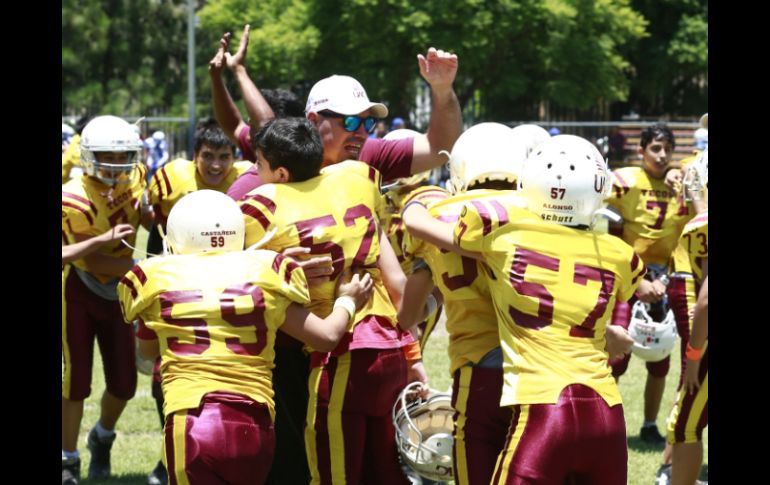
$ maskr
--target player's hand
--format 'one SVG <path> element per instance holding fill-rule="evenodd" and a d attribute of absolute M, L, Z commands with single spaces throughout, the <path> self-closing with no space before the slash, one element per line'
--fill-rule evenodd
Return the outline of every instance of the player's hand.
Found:
<path fill-rule="evenodd" d="M 430 47 L 427 52 L 426 57 L 419 53 L 417 56 L 420 73 L 425 80 L 430 84 L 432 89 L 450 88 L 455 79 L 458 67 L 458 60 L 457 55 Z"/>
<path fill-rule="evenodd" d="M 225 49 L 224 55 L 227 67 L 232 70 L 239 66 L 245 66 L 245 62 L 247 55 L 250 31 L 250 25 L 246 24 L 244 28 L 237 52 L 233 56 Z"/>
<path fill-rule="evenodd" d="M 296 247 L 292 248 L 288 248 L 282 252 L 283 256 L 292 258 L 303 270 L 310 286 L 330 281 L 329 276 L 333 273 L 332 260 L 330 256 L 315 257 L 308 259 L 298 259 L 299 256 L 310 254 L 310 248 L 304 247 Z"/>
<path fill-rule="evenodd" d="M 428 376 L 421 358 L 420 360 L 408 361 L 407 379 L 407 383 L 418 382 L 422 384 L 415 394 L 411 394 L 406 398 L 409 400 L 413 400 L 419 397 L 426 400 L 430 392 L 428 384 Z"/>
<path fill-rule="evenodd" d="M 682 188 L 682 170 L 675 168 L 668 170 L 665 176 L 664 182 L 667 187 L 672 190 L 679 195 L 683 195 Z"/>
<path fill-rule="evenodd" d="M 609 355 L 609 359 L 619 359 L 630 352 L 634 342 L 625 328 L 617 325 L 607 325 L 605 335 L 606 349 Z"/>
<path fill-rule="evenodd" d="M 126 237 L 135 233 L 134 227 L 129 224 L 122 223 L 113 227 L 109 230 L 99 236 L 100 240 L 106 243 L 109 242 L 118 241 Z"/>
<path fill-rule="evenodd" d="M 351 296 L 355 301 L 356 305 L 356 309 L 360 309 L 371 297 L 373 288 L 373 281 L 370 274 L 365 272 L 363 276 L 357 274 L 353 274 L 349 268 L 341 276 L 338 281 L 336 293 L 337 297 L 344 296 Z"/>
<path fill-rule="evenodd" d="M 685 389 L 688 394 L 693 394 L 700 388 L 699 374 L 700 360 L 696 361 L 691 360 L 687 358 L 685 369 L 684 382 L 683 384 Z"/>
<path fill-rule="evenodd" d="M 211 75 L 220 75 L 226 63 L 225 58 L 225 54 L 229 48 L 229 41 L 232 33 L 226 32 L 220 39 L 218 49 L 214 57 L 210 60 L 208 68 Z"/>
<path fill-rule="evenodd" d="M 656 303 L 662 299 L 665 294 L 666 287 L 661 282 L 657 280 L 653 282 L 643 279 L 642 279 L 637 290 L 636 294 L 639 299 L 640 300 L 646 303 Z"/>

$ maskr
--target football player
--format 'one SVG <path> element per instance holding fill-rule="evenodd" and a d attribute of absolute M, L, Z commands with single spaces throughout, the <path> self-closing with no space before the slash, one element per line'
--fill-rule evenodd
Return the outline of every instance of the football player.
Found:
<path fill-rule="evenodd" d="M 320 350 L 331 350 L 343 335 L 352 317 L 368 298 L 371 290 L 371 277 L 367 274 L 361 280 L 356 274 L 347 285 L 343 276 L 334 292 L 338 296 L 326 319 L 321 319 L 303 307 L 310 299 L 304 272 L 289 259 L 275 252 L 262 250 L 244 251 L 244 219 L 235 201 L 217 191 L 200 190 L 183 197 L 169 213 L 167 245 L 173 255 L 145 260 L 132 268 L 120 281 L 118 292 L 126 322 L 139 321 L 139 352 L 148 360 L 160 355 L 166 415 L 164 453 L 172 483 L 207 483 L 262 484 L 270 468 L 274 447 L 271 377 L 274 341 L 277 327 Z"/>
<path fill-rule="evenodd" d="M 65 266 L 62 273 L 62 350 L 64 365 L 62 389 L 62 484 L 77 484 L 79 479 L 80 458 L 77 449 L 77 439 L 83 412 L 83 400 L 90 395 L 94 339 L 98 340 L 104 366 L 106 386 L 101 402 L 99 419 L 89 433 L 87 442 L 91 457 L 88 475 L 91 479 L 110 477 L 110 450 L 116 436 L 114 428 L 129 399 L 135 394 L 136 374 L 133 330 L 122 323 L 116 290 L 119 278 L 133 266 L 132 251 L 118 240 L 113 240 L 92 253 Z M 140 221 L 140 198 L 145 189 L 144 166 L 139 162 L 142 152 L 142 142 L 130 124 L 116 116 L 99 116 L 90 121 L 83 130 L 80 145 L 81 164 L 86 174 L 62 186 L 62 239 L 67 244 L 77 243 L 112 230 L 116 226 L 125 223 L 136 229 Z M 129 244 L 134 244 L 135 234 L 130 234 L 125 238 Z"/>

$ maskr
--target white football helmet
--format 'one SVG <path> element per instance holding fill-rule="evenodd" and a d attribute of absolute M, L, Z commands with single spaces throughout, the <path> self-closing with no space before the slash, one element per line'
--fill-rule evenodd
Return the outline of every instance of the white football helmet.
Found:
<path fill-rule="evenodd" d="M 245 238 L 245 227 L 244 218 L 236 202 L 228 196 L 220 192 L 205 189 L 189 193 L 180 199 L 171 209 L 166 226 L 167 234 L 165 240 L 167 244 L 164 252 L 176 254 L 190 254 L 215 250 L 232 251 L 243 250 Z"/>
<path fill-rule="evenodd" d="M 707 201 L 708 173 L 708 147 L 700 153 L 696 159 L 685 168 L 682 184 L 688 189 L 685 192 L 687 200 L 692 200 L 693 196 L 698 197 L 698 196 Z"/>
<path fill-rule="evenodd" d="M 81 137 L 81 161 L 87 175 L 94 177 L 108 185 L 112 185 L 130 182 L 133 171 L 141 159 L 143 152 L 143 145 L 138 135 L 134 130 L 132 125 L 120 118 L 108 115 L 94 118 L 84 128 Z M 119 152 L 128 154 L 128 163 L 109 163 L 99 162 L 96 154 L 101 152 Z"/>
<path fill-rule="evenodd" d="M 434 393 L 426 400 L 420 399 L 407 403 L 407 395 L 416 392 L 422 383 L 414 382 L 405 387 L 394 404 L 392 412 L 392 418 L 396 433 L 396 444 L 402 458 L 409 467 L 422 477 L 436 481 L 453 480 L 453 450 L 454 410 L 451 405 L 451 395 L 446 393 Z"/>
<path fill-rule="evenodd" d="M 65 142 L 66 140 L 68 143 L 75 134 L 75 131 L 70 125 L 63 123 L 62 124 L 62 142 Z"/>
<path fill-rule="evenodd" d="M 519 180 L 519 192 L 526 201 L 529 210 L 539 215 L 545 220 L 568 226 L 588 225 L 592 227 L 596 214 L 605 207 L 604 199 L 610 195 L 611 185 L 611 174 L 604 159 L 594 145 L 581 137 L 570 135 L 558 135 L 542 143 L 537 148 L 524 163 Z"/>
<path fill-rule="evenodd" d="M 538 145 L 551 138 L 551 136 L 548 131 L 538 125 L 530 124 L 523 124 L 512 128 L 511 130 L 513 135 L 521 140 L 525 144 L 527 158 L 531 153 Z"/>
<path fill-rule="evenodd" d="M 521 165 L 526 157 L 526 151 L 524 146 L 516 141 L 515 137 L 511 136 L 511 130 L 507 126 L 492 122 L 485 122 L 473 126 L 461 134 L 453 146 L 449 161 L 449 167 L 450 177 L 446 185 L 454 194 L 466 191 L 468 187 L 477 182 L 501 180 L 511 182 L 511 190 L 515 187 Z"/>
<path fill-rule="evenodd" d="M 631 351 L 637 356 L 648 362 L 657 362 L 667 357 L 671 352 L 678 336 L 675 319 L 673 312 L 669 309 L 663 322 L 655 322 L 648 313 L 646 303 L 637 300 L 632 307 L 631 319 L 628 331 L 630 336 L 634 341 Z"/>

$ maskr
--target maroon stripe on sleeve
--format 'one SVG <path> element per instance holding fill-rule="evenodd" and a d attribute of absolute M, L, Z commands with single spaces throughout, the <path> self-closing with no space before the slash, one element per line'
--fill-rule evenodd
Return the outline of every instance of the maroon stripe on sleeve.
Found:
<path fill-rule="evenodd" d="M 292 272 L 300 266 L 297 263 L 290 259 L 289 258 L 286 268 L 284 276 L 284 280 L 287 284 L 290 283 L 291 279 Z M 277 254 L 273 261 L 272 265 L 272 269 L 277 273 L 279 273 L 280 267 L 283 262 L 286 258 L 281 254 Z"/>
<path fill-rule="evenodd" d="M 464 234 L 467 229 L 467 225 L 462 221 L 460 221 L 459 224 L 460 230 L 458 234 L 457 235 L 456 240 L 455 242 L 459 245 L 462 238 Z"/>
<path fill-rule="evenodd" d="M 62 196 L 73 199 L 82 203 L 88 206 L 90 210 L 95 214 L 93 215 L 98 215 L 98 211 L 96 206 L 92 202 L 87 199 L 75 194 L 67 192 L 62 192 Z"/>
<path fill-rule="evenodd" d="M 261 195 L 257 194 L 250 198 L 259 202 L 263 205 L 269 210 L 271 214 L 275 214 L 276 208 L 276 204 L 271 200 Z"/>
<path fill-rule="evenodd" d="M 163 179 L 165 187 L 166 187 L 166 195 L 170 194 L 172 189 L 171 190 L 171 186 L 170 181 L 166 172 L 166 168 L 162 167 L 159 171 Z"/>
<path fill-rule="evenodd" d="M 130 290 L 132 298 L 136 298 L 138 294 L 136 289 L 132 281 L 124 276 L 120 278 L 120 283 L 123 284 Z"/>
<path fill-rule="evenodd" d="M 62 206 L 64 206 L 72 208 L 84 214 L 90 224 L 93 225 L 94 221 L 94 220 L 90 213 L 82 208 L 82 207 L 73 203 L 71 203 L 65 200 L 62 201 Z"/>
<path fill-rule="evenodd" d="M 368 168 L 368 176 L 370 180 L 376 183 L 377 182 L 376 178 L 376 173 L 375 168 L 370 165 Z"/>
<path fill-rule="evenodd" d="M 161 184 L 160 177 L 161 171 L 163 170 L 163 166 L 160 170 L 156 171 L 153 176 L 152 178 L 153 180 L 152 184 L 153 184 L 158 187 L 158 201 L 162 201 L 164 197 L 164 195 Z"/>
<path fill-rule="evenodd" d="M 499 227 L 509 222 L 507 211 L 505 209 L 498 201 L 492 200 L 488 202 L 494 209 L 497 215 L 499 222 Z"/>
<path fill-rule="evenodd" d="M 636 271 L 637 267 L 639 266 L 640 260 L 638 254 L 634 253 L 633 257 L 630 264 L 632 273 Z"/>
<path fill-rule="evenodd" d="M 269 226 L 269 221 L 265 215 L 261 211 L 255 207 L 249 204 L 244 204 L 240 207 L 242 213 L 251 217 L 257 220 L 263 228 L 265 230 L 267 230 Z"/>
<path fill-rule="evenodd" d="M 146 275 L 141 268 L 137 265 L 135 265 L 130 271 L 134 274 L 142 285 L 146 284 L 147 279 Z"/>
<path fill-rule="evenodd" d="M 623 195 L 629 192 L 630 189 L 627 182 L 621 177 L 617 171 L 613 172 L 615 179 L 620 185 L 613 185 L 613 189 L 614 189 L 616 193 L 616 197 L 619 198 Z"/>
<path fill-rule="evenodd" d="M 492 223 L 489 211 L 486 208 L 483 204 L 477 201 L 471 201 L 471 203 L 476 208 L 483 223 L 483 235 L 486 235 L 490 233 L 492 229 Z"/>

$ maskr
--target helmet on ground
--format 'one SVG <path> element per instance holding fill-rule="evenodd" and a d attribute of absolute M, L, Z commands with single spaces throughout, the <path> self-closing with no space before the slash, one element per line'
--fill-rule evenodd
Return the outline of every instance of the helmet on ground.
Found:
<path fill-rule="evenodd" d="M 168 217 L 166 241 L 172 254 L 190 254 L 216 250 L 231 251 L 243 250 L 245 235 L 245 227 L 244 218 L 236 202 L 228 196 L 220 192 L 205 189 L 189 193 L 183 197 L 173 206 Z"/>
<path fill-rule="evenodd" d="M 451 405 L 451 395 L 444 393 L 434 393 L 425 400 L 420 398 L 411 402 L 407 402 L 407 395 L 415 392 L 422 383 L 414 382 L 405 387 L 394 404 L 392 412 L 393 423 L 395 428 L 397 448 L 404 462 L 421 477 L 436 481 L 445 481 L 453 479 L 453 436 L 454 424 L 453 420 L 454 410 Z"/>
<path fill-rule="evenodd" d="M 523 164 L 519 181 L 519 194 L 525 199 L 528 209 L 546 220 L 568 226 L 592 225 L 597 212 L 605 207 L 604 199 L 611 194 L 611 174 L 604 160 L 595 145 L 580 137 L 572 135 L 557 135 L 539 145 Z"/>
<path fill-rule="evenodd" d="M 512 136 L 510 128 L 502 124 L 491 122 L 484 122 L 471 127 L 461 134 L 455 143 L 450 156 L 449 165 L 450 176 L 447 186 L 454 193 L 464 192 L 475 183 L 489 181 L 510 181 L 512 190 L 518 178 L 521 166 L 526 156 L 525 147 Z"/>
<path fill-rule="evenodd" d="M 551 134 L 546 130 L 538 125 L 530 124 L 517 125 L 511 129 L 513 135 L 521 140 L 525 144 L 527 155 L 528 157 L 531 153 L 538 145 L 551 138 Z"/>
<path fill-rule="evenodd" d="M 142 142 L 131 124 L 120 118 L 110 115 L 93 118 L 84 128 L 81 137 L 81 161 L 87 175 L 94 177 L 108 185 L 112 185 L 130 182 L 133 171 L 141 159 L 143 148 Z M 100 161 L 97 154 L 107 152 L 122 154 L 126 153 L 127 157 L 126 161 Z"/>
<path fill-rule="evenodd" d="M 646 304 L 640 300 L 633 304 L 630 324 L 628 329 L 630 337 L 634 340 L 632 351 L 635 355 L 649 362 L 657 362 L 667 357 L 671 352 L 678 336 L 673 312 L 669 309 L 663 322 L 655 322 L 648 313 Z"/>

